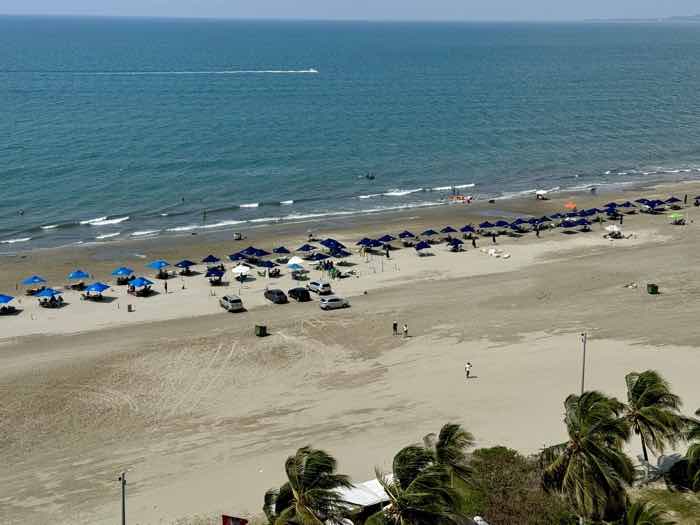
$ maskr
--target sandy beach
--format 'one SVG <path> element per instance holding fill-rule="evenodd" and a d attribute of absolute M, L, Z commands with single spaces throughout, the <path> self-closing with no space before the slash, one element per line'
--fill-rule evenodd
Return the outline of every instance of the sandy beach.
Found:
<path fill-rule="evenodd" d="M 586 386 L 622 397 L 626 372 L 655 368 L 669 380 L 690 414 L 700 406 L 697 384 L 700 300 L 698 208 L 686 207 L 687 226 L 673 226 L 666 215 L 628 215 L 622 227 L 630 239 L 605 240 L 603 226 L 595 224 L 591 232 L 566 235 L 559 230 L 498 239 L 498 248 L 511 257 L 493 258 L 480 249 L 492 247 L 490 238 L 479 239 L 479 250 L 466 243 L 463 253 L 450 253 L 444 244 L 433 247 L 434 257 L 418 257 L 413 249 L 394 250 L 390 258 L 357 255 L 354 244 L 360 237 L 467 224 L 524 214 L 538 216 L 559 211 L 570 198 L 583 207 L 636 198 L 700 193 L 698 182 L 591 195 L 579 193 L 557 195 L 550 200 L 518 199 L 422 209 L 327 224 L 317 222 L 249 230 L 243 242 L 222 234 L 31 252 L 0 258 L 0 293 L 22 294 L 16 284 L 29 274 L 42 274 L 51 285 L 65 285 L 67 272 L 81 267 L 111 285 L 110 270 L 124 264 L 151 278 L 144 265 L 155 258 L 199 260 L 210 252 L 222 257 L 251 244 L 268 249 L 281 244 L 291 248 L 303 244 L 310 229 L 318 237 L 333 237 L 353 248 L 354 277 L 332 282 L 336 293 L 350 299 L 350 309 L 322 313 L 316 303 L 271 305 L 262 298 L 265 287 L 292 288 L 290 275 L 271 281 L 252 272 L 254 281 L 213 289 L 202 276 L 170 279 L 167 295 L 159 281 L 153 298 L 132 298 L 119 286 L 105 293 L 114 300 L 97 304 L 80 300 L 78 292 L 65 292 L 66 307 L 52 311 L 39 308 L 34 298 L 21 297 L 21 314 L 0 318 L 0 452 L 7 466 L 0 474 L 0 524 L 48 520 L 58 524 L 114 524 L 119 512 L 119 472 L 129 467 L 129 515 L 131 524 L 172 524 L 192 516 L 259 515 L 264 491 L 283 480 L 283 459 L 298 447 L 310 443 L 336 455 L 340 470 L 361 481 L 372 478 L 375 465 L 388 470 L 393 453 L 449 421 L 459 421 L 476 436 L 479 446 L 502 444 L 529 454 L 563 439 L 562 404 L 565 396 L 581 388 L 580 332 L 590 334 Z M 239 314 L 223 313 L 217 302 L 222 293 L 239 293 L 249 311 Z M 408 338 L 391 336 L 392 321 L 408 324 Z M 267 324 L 270 337 L 254 338 L 254 325 Z M 658 283 L 661 293 L 655 297 L 646 293 L 647 283 Z M 464 362 L 472 362 L 474 378 L 464 381 Z"/>

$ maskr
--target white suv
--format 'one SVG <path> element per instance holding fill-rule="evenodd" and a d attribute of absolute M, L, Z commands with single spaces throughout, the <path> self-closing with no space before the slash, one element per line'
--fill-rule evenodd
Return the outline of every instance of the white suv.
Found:
<path fill-rule="evenodd" d="M 332 293 L 331 285 L 329 283 L 322 281 L 312 281 L 307 284 L 307 289 L 320 295 L 327 295 Z"/>
<path fill-rule="evenodd" d="M 320 298 L 319 305 L 322 310 L 330 310 L 335 309 L 346 308 L 351 305 L 347 299 L 336 296 L 331 295 L 329 296 L 325 296 Z"/>
<path fill-rule="evenodd" d="M 221 297 L 219 302 L 221 307 L 230 312 L 239 312 L 245 310 L 242 301 L 238 296 L 234 295 L 226 295 Z"/>

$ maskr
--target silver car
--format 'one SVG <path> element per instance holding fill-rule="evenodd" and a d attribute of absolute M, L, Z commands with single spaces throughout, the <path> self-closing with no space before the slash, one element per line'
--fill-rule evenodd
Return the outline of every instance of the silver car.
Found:
<path fill-rule="evenodd" d="M 245 310 L 242 301 L 239 296 L 233 295 L 226 295 L 221 297 L 219 301 L 221 307 L 230 312 L 239 312 Z"/>
<path fill-rule="evenodd" d="M 348 300 L 344 298 L 332 295 L 328 296 L 322 296 L 319 301 L 319 305 L 322 310 L 330 310 L 335 309 L 346 308 L 350 306 L 350 304 Z"/>

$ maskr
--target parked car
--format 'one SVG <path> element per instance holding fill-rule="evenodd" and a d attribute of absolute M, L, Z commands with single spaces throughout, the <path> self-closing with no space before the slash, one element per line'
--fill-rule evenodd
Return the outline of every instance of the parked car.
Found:
<path fill-rule="evenodd" d="M 350 304 L 348 300 L 344 298 L 332 295 L 321 297 L 319 303 L 320 308 L 324 310 L 330 310 L 335 309 L 346 308 L 350 306 Z"/>
<path fill-rule="evenodd" d="M 311 297 L 309 291 L 305 288 L 301 287 L 297 287 L 289 290 L 287 295 L 298 302 L 306 302 L 311 301 Z"/>
<path fill-rule="evenodd" d="M 287 296 L 282 290 L 278 289 L 269 289 L 264 292 L 264 297 L 268 300 L 275 304 L 284 304 L 288 302 Z"/>
<path fill-rule="evenodd" d="M 221 307 L 230 312 L 239 312 L 245 310 L 242 301 L 239 296 L 233 295 L 226 295 L 221 297 L 219 301 Z"/>
<path fill-rule="evenodd" d="M 332 293 L 331 285 L 329 283 L 322 281 L 310 281 L 307 285 L 307 289 L 320 295 L 328 295 Z"/>

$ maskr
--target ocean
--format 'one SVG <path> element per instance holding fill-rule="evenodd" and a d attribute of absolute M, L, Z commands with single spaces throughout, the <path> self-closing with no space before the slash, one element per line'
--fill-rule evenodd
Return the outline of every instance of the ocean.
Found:
<path fill-rule="evenodd" d="M 539 189 L 576 189 L 659 180 L 700 179 L 700 24 L 523 24 L 302 22 L 0 17 L 0 252 L 77 244 L 251 227 L 315 219 L 340 220 L 349 215 L 442 204 L 452 190 L 481 199 L 525 195 Z"/>

